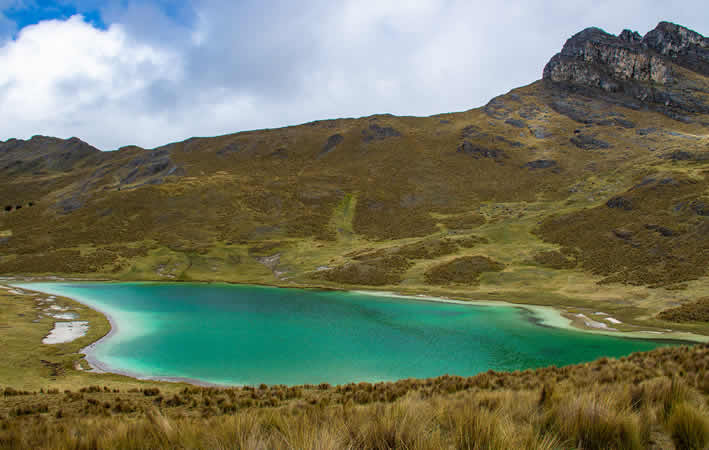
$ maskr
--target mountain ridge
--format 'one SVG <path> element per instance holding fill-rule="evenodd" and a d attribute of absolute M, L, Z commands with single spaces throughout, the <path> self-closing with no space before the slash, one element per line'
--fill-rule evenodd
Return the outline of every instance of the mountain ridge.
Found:
<path fill-rule="evenodd" d="M 301 286 L 373 288 L 474 298 L 508 298 L 514 301 L 616 310 L 624 320 L 667 327 L 656 315 L 662 310 L 709 295 L 709 178 L 709 77 L 705 72 L 708 39 L 683 27 L 663 22 L 643 37 L 627 30 L 616 36 L 591 28 L 573 36 L 546 66 L 541 80 L 497 97 L 481 108 L 420 118 L 385 115 L 319 121 L 288 127 L 185 140 L 148 150 L 131 146 L 104 153 L 76 138 L 66 140 L 44 137 L 0 142 L 0 275 L 65 275 L 119 279 L 225 281 Z M 709 333 L 707 325 L 683 324 L 684 329 Z"/>

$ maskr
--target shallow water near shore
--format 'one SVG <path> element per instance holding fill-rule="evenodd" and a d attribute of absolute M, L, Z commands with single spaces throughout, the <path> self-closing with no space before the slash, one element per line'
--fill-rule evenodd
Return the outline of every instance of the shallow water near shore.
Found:
<path fill-rule="evenodd" d="M 468 376 L 489 370 L 521 370 L 543 366 L 579 363 L 603 356 L 616 357 L 671 344 L 667 342 L 604 336 L 538 325 L 533 312 L 513 306 L 447 304 L 350 292 L 307 290 L 235 285 L 167 283 L 27 283 L 21 287 L 73 298 L 108 315 L 115 330 L 90 349 L 89 361 L 101 368 L 140 377 L 163 378 L 183 378 L 218 384 L 301 384 L 391 381 L 403 378 L 423 378 L 449 374 Z"/>

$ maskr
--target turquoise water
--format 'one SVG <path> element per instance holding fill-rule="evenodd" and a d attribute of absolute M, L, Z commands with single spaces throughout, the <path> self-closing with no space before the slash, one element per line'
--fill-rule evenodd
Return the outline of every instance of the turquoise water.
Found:
<path fill-rule="evenodd" d="M 449 374 L 467 376 L 489 370 L 511 370 L 585 362 L 604 355 L 616 357 L 668 344 L 659 342 L 622 339 L 536 325 L 528 311 L 510 306 L 477 306 L 435 303 L 351 293 L 230 285 L 134 283 L 33 283 L 23 287 L 74 298 L 111 316 L 117 329 L 110 337 L 99 342 L 91 352 L 91 359 L 104 368 L 144 377 L 181 377 L 219 384 L 296 384 L 328 382 L 334 384 L 364 381 L 385 381 L 412 377 L 423 378 Z"/>

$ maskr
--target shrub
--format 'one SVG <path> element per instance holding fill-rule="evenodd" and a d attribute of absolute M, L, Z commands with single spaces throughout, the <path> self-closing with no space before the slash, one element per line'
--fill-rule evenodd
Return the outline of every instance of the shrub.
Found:
<path fill-rule="evenodd" d="M 155 396 L 160 394 L 160 389 L 156 387 L 152 387 L 154 388 L 144 388 L 142 391 L 145 397 L 146 396 Z"/>
<path fill-rule="evenodd" d="M 709 322 L 709 296 L 677 307 L 664 310 L 658 314 L 658 318 L 668 321 L 681 323 L 684 322 Z"/>
<path fill-rule="evenodd" d="M 98 393 L 102 392 L 102 390 L 100 386 L 91 386 L 87 387 L 81 388 L 79 392 L 84 393 Z"/>
<path fill-rule="evenodd" d="M 476 283 L 483 272 L 497 272 L 504 269 L 504 265 L 493 260 L 485 256 L 476 255 L 457 258 L 445 263 L 434 266 L 426 271 L 424 275 L 427 283 L 432 284 L 471 283 Z"/>
<path fill-rule="evenodd" d="M 689 399 L 690 395 L 687 386 L 676 378 L 674 378 L 670 381 L 666 380 L 657 386 L 658 389 L 657 394 L 662 405 L 664 417 L 668 418 L 672 412 L 673 408 L 677 405 L 680 404 Z"/>
<path fill-rule="evenodd" d="M 175 394 L 174 396 L 169 399 L 165 401 L 165 405 L 169 407 L 176 407 L 184 405 L 186 403 L 179 395 Z M 205 399 L 205 404 L 207 403 L 207 399 Z"/>

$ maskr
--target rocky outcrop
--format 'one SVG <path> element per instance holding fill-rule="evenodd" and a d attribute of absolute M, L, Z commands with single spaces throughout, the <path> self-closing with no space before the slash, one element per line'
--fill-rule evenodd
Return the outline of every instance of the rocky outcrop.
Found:
<path fill-rule="evenodd" d="M 622 86 L 621 81 L 636 81 L 660 83 L 665 84 L 671 80 L 672 72 L 669 64 L 663 57 L 650 53 L 637 41 L 632 38 L 628 40 L 609 34 L 598 28 L 588 28 L 575 35 L 567 41 L 560 53 L 554 56 L 544 69 L 544 78 L 557 82 L 568 82 L 599 88 L 611 92 L 618 91 Z"/>
<path fill-rule="evenodd" d="M 642 40 L 642 45 L 664 56 L 672 59 L 674 63 L 709 77 L 709 39 L 696 32 L 675 24 L 667 22 L 661 22 L 655 29 L 647 33 Z"/>
<path fill-rule="evenodd" d="M 674 68 L 680 66 L 704 76 L 709 76 L 709 40 L 698 33 L 674 24 L 663 22 L 643 37 L 636 32 L 625 30 L 617 37 L 597 28 L 588 28 L 570 38 L 559 53 L 554 56 L 544 68 L 543 78 L 554 85 L 583 90 L 597 90 L 603 93 L 624 94 L 647 104 L 658 105 L 662 108 L 689 113 L 709 113 L 709 107 L 696 97 L 685 91 L 692 86 Z"/>
<path fill-rule="evenodd" d="M 87 162 L 95 162 L 96 158 L 100 156 L 101 152 L 78 138 L 63 139 L 37 135 L 28 140 L 16 139 L 10 139 L 4 142 L 0 142 L 0 170 L 16 174 L 26 173 L 30 174 L 45 171 L 69 171 Z"/>
<path fill-rule="evenodd" d="M 335 134 L 330 136 L 318 155 L 318 158 L 325 156 L 337 147 L 341 143 L 344 141 L 344 137 L 340 134 Z"/>
<path fill-rule="evenodd" d="M 487 148 L 479 145 L 474 144 L 466 140 L 457 148 L 456 152 L 459 153 L 473 156 L 475 159 L 486 158 L 490 159 L 494 159 L 499 162 L 500 159 L 505 158 L 505 154 L 502 150 L 494 149 Z"/>
<path fill-rule="evenodd" d="M 363 142 L 367 143 L 376 140 L 383 140 L 387 138 L 396 137 L 402 136 L 400 132 L 391 127 L 383 127 L 376 124 L 371 124 L 368 128 L 362 131 L 362 138 Z"/>

